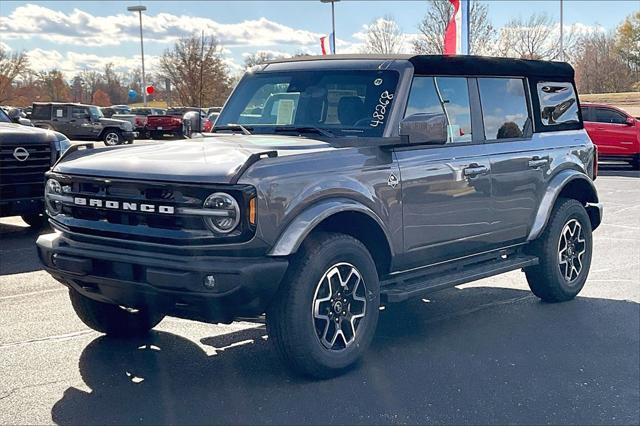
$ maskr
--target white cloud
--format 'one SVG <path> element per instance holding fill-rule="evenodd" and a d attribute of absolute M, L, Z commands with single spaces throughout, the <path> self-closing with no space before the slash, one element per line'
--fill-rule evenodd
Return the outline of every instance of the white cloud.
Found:
<path fill-rule="evenodd" d="M 108 63 L 113 63 L 116 71 L 121 72 L 128 72 L 141 66 L 141 60 L 139 54 L 131 57 L 121 56 L 100 56 L 93 54 L 88 54 L 69 51 L 62 53 L 56 50 L 47 50 L 36 48 L 26 52 L 31 68 L 35 71 L 47 71 L 53 69 L 57 69 L 63 72 L 67 78 L 71 78 L 75 74 L 83 70 L 96 71 L 102 72 Z M 145 67 L 152 72 L 157 66 L 159 60 L 159 56 L 145 55 Z"/>
<path fill-rule="evenodd" d="M 95 16 L 78 9 L 67 14 L 34 4 L 16 7 L 8 16 L 0 17 L 0 32 L 5 40 L 40 38 L 59 43 L 87 46 L 111 46 L 139 40 L 139 21 L 134 13 L 125 13 L 103 16 Z M 165 43 L 174 41 L 178 38 L 203 31 L 208 35 L 215 35 L 223 46 L 266 46 L 287 45 L 306 46 L 317 45 L 322 34 L 300 29 L 296 29 L 264 18 L 229 24 L 223 24 L 209 18 L 161 13 L 156 15 L 144 14 L 143 25 L 145 41 Z"/>

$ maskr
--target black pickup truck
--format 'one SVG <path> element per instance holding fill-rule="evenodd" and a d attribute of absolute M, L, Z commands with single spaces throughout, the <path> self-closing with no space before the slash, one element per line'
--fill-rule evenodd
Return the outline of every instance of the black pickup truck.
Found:
<path fill-rule="evenodd" d="M 223 109 L 210 137 L 146 146 L 70 150 L 48 175 L 46 205 L 56 234 L 42 235 L 37 242 L 40 258 L 51 275 L 68 287 L 72 305 L 80 318 L 93 329 L 116 336 L 146 333 L 168 315 L 216 323 L 266 315 L 268 336 L 289 366 L 301 373 L 321 378 L 338 374 L 359 360 L 374 336 L 380 305 L 422 296 L 430 292 L 513 270 L 523 270 L 534 294 L 549 303 L 574 299 L 586 282 L 592 257 L 592 231 L 601 223 L 602 209 L 593 181 L 598 170 L 595 149 L 583 127 L 572 67 L 566 63 L 456 56 L 338 56 L 312 57 L 270 63 L 244 75 Z"/>

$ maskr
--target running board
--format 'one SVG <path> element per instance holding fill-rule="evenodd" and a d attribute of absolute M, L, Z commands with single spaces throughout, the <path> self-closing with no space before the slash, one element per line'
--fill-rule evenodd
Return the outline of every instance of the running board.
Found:
<path fill-rule="evenodd" d="M 501 258 L 472 265 L 467 265 L 460 269 L 440 273 L 416 272 L 410 272 L 389 278 L 381 282 L 381 301 L 390 303 L 401 302 L 417 296 L 474 281 L 514 270 L 536 265 L 540 262 L 537 256 L 517 255 L 505 259 Z"/>

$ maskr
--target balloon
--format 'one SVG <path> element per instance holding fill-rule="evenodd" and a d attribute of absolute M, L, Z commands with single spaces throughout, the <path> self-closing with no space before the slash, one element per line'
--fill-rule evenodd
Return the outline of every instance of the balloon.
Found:
<path fill-rule="evenodd" d="M 150 95 L 154 93 L 155 89 L 152 85 L 146 87 L 146 93 Z"/>
<path fill-rule="evenodd" d="M 137 92 L 135 90 L 131 89 L 128 92 L 128 97 L 133 99 L 133 98 L 137 97 Z"/>

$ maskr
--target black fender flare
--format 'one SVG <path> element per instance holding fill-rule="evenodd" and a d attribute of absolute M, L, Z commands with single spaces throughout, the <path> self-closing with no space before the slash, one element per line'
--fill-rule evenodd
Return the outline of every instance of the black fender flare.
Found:
<path fill-rule="evenodd" d="M 376 222 L 382 231 L 385 237 L 392 256 L 393 256 L 393 247 L 391 244 L 391 239 L 383 222 L 377 214 L 368 207 L 359 202 L 352 199 L 339 197 L 321 200 L 301 212 L 291 221 L 287 225 L 268 254 L 270 256 L 287 256 L 295 253 L 308 235 L 320 224 L 326 219 L 336 214 L 346 212 L 352 212 L 364 214 L 368 216 Z"/>
<path fill-rule="evenodd" d="M 550 181 L 540 203 L 531 229 L 528 236 L 527 240 L 532 241 L 539 237 L 544 230 L 550 218 L 553 208 L 558 197 L 567 186 L 578 181 L 589 190 L 580 195 L 589 214 L 594 229 L 599 225 L 602 219 L 602 205 L 599 201 L 596 188 L 593 182 L 588 176 L 581 172 L 573 169 L 566 169 L 556 174 Z"/>

